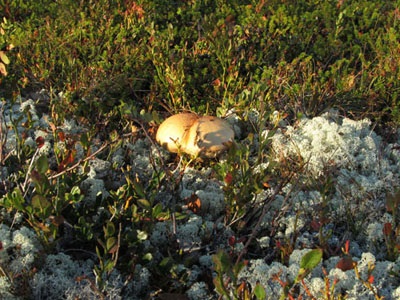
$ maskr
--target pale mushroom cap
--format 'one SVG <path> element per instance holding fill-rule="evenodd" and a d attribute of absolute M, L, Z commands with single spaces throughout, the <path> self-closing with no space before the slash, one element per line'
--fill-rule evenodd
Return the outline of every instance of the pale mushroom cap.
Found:
<path fill-rule="evenodd" d="M 171 152 L 177 153 L 182 146 L 182 141 L 185 134 L 190 128 L 195 121 L 199 118 L 196 114 L 190 113 L 180 113 L 172 116 L 168 118 L 162 123 L 158 129 L 156 136 L 156 141 L 165 148 Z"/>
<path fill-rule="evenodd" d="M 234 132 L 230 126 L 229 123 L 219 118 L 210 116 L 204 116 L 195 121 L 185 136 L 182 144 L 183 148 L 183 151 L 194 156 L 214 157 L 226 150 L 232 143 L 234 139 Z"/>

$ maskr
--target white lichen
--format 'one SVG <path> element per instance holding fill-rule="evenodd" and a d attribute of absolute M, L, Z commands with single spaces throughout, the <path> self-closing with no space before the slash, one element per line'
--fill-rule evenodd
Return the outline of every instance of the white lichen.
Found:
<path fill-rule="evenodd" d="M 372 222 L 374 223 L 370 223 L 366 229 L 367 236 L 370 242 L 371 241 L 373 243 L 382 242 L 384 238 L 383 232 L 384 226 L 382 223 L 376 222 Z"/>
<path fill-rule="evenodd" d="M 105 189 L 104 182 L 102 179 L 91 178 L 89 177 L 82 182 L 80 187 L 85 196 L 85 201 L 90 205 L 94 204 L 98 198 L 101 199 L 105 199 L 109 194 L 109 192 Z"/>
<path fill-rule="evenodd" d="M 8 277 L 4 276 L 0 276 L 0 299 L 14 300 L 18 300 L 21 299 L 21 298 L 14 295 L 10 292 L 12 289 L 12 285 Z"/>
<path fill-rule="evenodd" d="M 14 248 L 14 252 L 17 257 L 11 260 L 9 267 L 14 273 L 19 273 L 30 268 L 34 262 L 37 254 L 41 248 L 35 233 L 31 230 L 23 226 L 22 228 L 13 232 L 13 236 L 12 243 Z"/>
<path fill-rule="evenodd" d="M 0 224 L 0 240 L 2 247 L 0 251 L 0 263 L 10 272 L 17 274 L 30 269 L 34 262 L 38 252 L 42 249 L 34 232 L 26 227 L 22 227 L 16 230 L 12 230 L 7 226 L 3 224 Z"/>
<path fill-rule="evenodd" d="M 368 120 L 355 121 L 345 118 L 343 119 L 333 118 L 333 121 L 329 113 L 310 119 L 303 119 L 297 127 L 288 126 L 287 131 L 283 134 L 280 130 L 273 137 L 273 146 L 277 152 L 286 156 L 297 157 L 300 155 L 307 164 L 308 171 L 315 176 L 322 175 L 327 168 L 338 168 L 347 170 L 353 174 L 353 171 L 361 175 L 368 176 L 377 176 L 378 179 L 390 179 L 392 176 L 393 169 L 388 162 L 382 159 L 382 155 L 389 155 L 381 147 L 382 139 L 369 129 L 370 121 Z M 398 163 L 396 169 L 398 169 Z"/>
<path fill-rule="evenodd" d="M 202 300 L 213 299 L 213 298 L 209 293 L 206 285 L 205 282 L 195 282 L 186 293 L 187 297 L 191 300 Z"/>
<path fill-rule="evenodd" d="M 182 179 L 180 194 L 181 199 L 188 199 L 194 195 L 198 197 L 201 203 L 201 208 L 202 212 L 205 216 L 205 218 L 214 219 L 219 216 L 225 209 L 225 204 L 224 200 L 225 198 L 221 183 L 213 179 L 208 179 L 207 172 L 202 171 L 202 172 L 189 168 L 187 168 Z"/>

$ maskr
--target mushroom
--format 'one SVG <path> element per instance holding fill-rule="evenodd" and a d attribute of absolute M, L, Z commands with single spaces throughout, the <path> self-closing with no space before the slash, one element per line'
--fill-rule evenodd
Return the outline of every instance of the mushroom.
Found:
<path fill-rule="evenodd" d="M 176 153 L 181 151 L 194 156 L 215 157 L 226 150 L 232 144 L 234 137 L 234 132 L 227 122 L 219 118 L 211 116 L 206 116 L 200 117 L 191 113 L 182 113 L 167 118 L 160 126 L 157 132 L 156 141 L 169 151 Z"/>
<path fill-rule="evenodd" d="M 189 154 L 196 156 L 215 157 L 229 148 L 234 140 L 234 131 L 227 122 L 219 118 L 211 116 L 204 116 L 195 121 L 184 138 L 184 151 Z"/>
<path fill-rule="evenodd" d="M 182 142 L 183 138 L 186 133 L 190 128 L 195 121 L 199 118 L 196 114 L 190 113 L 180 113 L 172 116 L 168 118 L 162 123 L 158 129 L 156 136 L 156 141 L 162 146 L 171 152 L 176 153 L 180 151 L 182 147 Z"/>

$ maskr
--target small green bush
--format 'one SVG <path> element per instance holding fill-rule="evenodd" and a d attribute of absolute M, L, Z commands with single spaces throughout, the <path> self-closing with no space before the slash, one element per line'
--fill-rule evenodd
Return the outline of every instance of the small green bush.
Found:
<path fill-rule="evenodd" d="M 43 87 L 57 91 L 67 91 L 76 96 L 65 100 L 64 105 L 74 113 L 82 105 L 103 115 L 121 101 L 132 101 L 136 106 L 159 109 L 163 107 L 175 111 L 186 109 L 205 112 L 221 107 L 227 109 L 238 106 L 244 107 L 253 103 L 254 99 L 249 99 L 247 103 L 240 103 L 237 98 L 241 91 L 263 81 L 269 104 L 273 107 L 314 116 L 330 107 L 337 107 L 349 114 L 370 116 L 380 121 L 398 122 L 398 25 L 398 11 L 393 3 L 366 1 L 354 3 L 309 1 L 291 2 L 283 4 L 278 1 L 261 2 L 239 1 L 229 4 L 224 1 L 181 2 L 133 1 L 97 1 L 88 5 L 84 2 L 63 0 L 58 2 L 44 1 L 43 5 L 3 1 L 4 10 L 2 14 L 14 28 L 6 37 L 16 47 L 10 54 L 9 79 L 15 88 L 22 91 Z M 81 103 L 83 96 L 89 103 Z"/>

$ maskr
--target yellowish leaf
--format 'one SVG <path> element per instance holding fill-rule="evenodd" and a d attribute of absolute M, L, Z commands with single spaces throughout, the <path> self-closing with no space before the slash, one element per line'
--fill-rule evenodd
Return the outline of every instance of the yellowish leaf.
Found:
<path fill-rule="evenodd" d="M 6 66 L 2 63 L 0 61 L 0 74 L 5 75 L 3 76 L 7 76 L 8 72 L 7 74 Z"/>
<path fill-rule="evenodd" d="M 3 63 L 7 65 L 10 63 L 9 59 L 5 53 L 4 51 L 0 51 L 0 58 Z"/>

